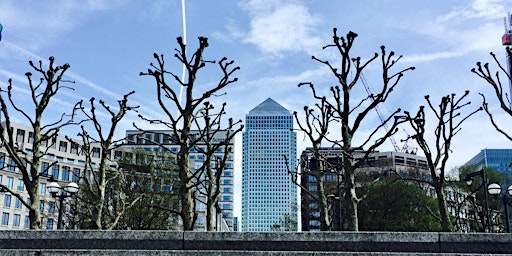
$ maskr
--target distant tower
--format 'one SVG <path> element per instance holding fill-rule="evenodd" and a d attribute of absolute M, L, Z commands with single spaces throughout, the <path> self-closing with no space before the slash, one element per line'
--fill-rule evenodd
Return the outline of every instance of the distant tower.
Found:
<path fill-rule="evenodd" d="M 510 13 L 508 13 L 507 17 L 504 18 L 505 33 L 502 37 L 502 45 L 509 47 L 512 45 L 512 17 Z M 512 74 L 512 57 L 506 51 L 506 57 L 508 70 L 509 74 Z M 509 99 L 512 99 L 512 81 L 509 80 Z M 510 106 L 508 106 L 512 108 L 512 102 L 511 100 Z"/>
<path fill-rule="evenodd" d="M 242 188 L 242 231 L 273 231 L 282 230 L 297 231 L 297 226 L 298 207 L 297 186 L 291 182 L 287 169 L 295 170 L 296 163 L 296 134 L 293 130 L 293 115 L 286 109 L 273 100 L 269 98 L 246 114 L 246 128 L 243 134 Z M 288 168 L 285 161 L 284 155 L 288 160 Z"/>

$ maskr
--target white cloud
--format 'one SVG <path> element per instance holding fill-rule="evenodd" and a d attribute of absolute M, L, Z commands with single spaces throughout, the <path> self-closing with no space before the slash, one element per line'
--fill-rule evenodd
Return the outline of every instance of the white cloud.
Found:
<path fill-rule="evenodd" d="M 450 21 L 459 21 L 463 22 L 464 20 L 476 18 L 483 18 L 492 19 L 498 17 L 502 17 L 506 13 L 505 8 L 506 3 L 511 1 L 495 0 L 474 0 L 468 4 L 468 2 L 464 1 L 464 5 L 458 6 L 445 16 L 440 17 L 441 20 Z"/>
<path fill-rule="evenodd" d="M 241 5 L 243 10 L 247 11 L 251 19 L 250 26 L 250 30 L 244 38 L 244 42 L 253 44 L 262 52 L 278 55 L 287 51 L 303 51 L 311 53 L 318 48 L 322 41 L 316 35 L 316 26 L 320 23 L 320 19 L 310 13 L 307 7 L 295 2 L 276 1 L 254 0 Z M 240 32 L 231 28 L 231 32 L 236 32 L 233 36 L 240 36 Z"/>
<path fill-rule="evenodd" d="M 499 42 L 503 31 L 502 23 L 496 21 L 505 16 L 505 2 L 512 3 L 510 0 L 505 1 L 489 0 L 474 0 L 472 1 L 463 1 L 463 4 L 459 5 L 446 14 L 440 15 L 436 18 L 432 19 L 427 19 L 413 27 L 416 32 L 425 37 L 423 40 L 428 40 L 432 46 L 443 46 L 444 48 L 434 52 L 420 53 L 411 55 L 404 57 L 404 62 L 423 62 L 465 56 L 473 53 L 494 51 L 498 50 L 501 46 Z M 496 41 L 489 40 L 489 38 L 496 38 Z M 487 20 L 489 22 L 481 22 Z"/>

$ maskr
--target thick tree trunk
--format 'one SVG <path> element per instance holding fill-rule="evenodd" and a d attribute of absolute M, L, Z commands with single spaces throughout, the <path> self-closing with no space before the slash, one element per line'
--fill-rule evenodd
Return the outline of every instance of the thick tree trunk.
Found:
<path fill-rule="evenodd" d="M 213 200 L 207 200 L 206 211 L 206 227 L 207 231 L 215 231 L 216 217 L 215 202 L 214 204 Z"/>
<path fill-rule="evenodd" d="M 41 224 L 40 203 L 40 198 L 38 193 L 38 189 L 39 187 L 37 182 L 37 185 L 33 187 L 34 188 L 27 192 L 29 192 L 30 204 L 29 213 L 30 225 L 30 229 L 34 229 L 37 230 L 41 229 Z"/>
<path fill-rule="evenodd" d="M 445 232 L 451 232 L 452 230 L 452 224 L 450 219 L 450 215 L 448 211 L 448 207 L 444 190 L 442 186 L 436 186 L 436 191 L 438 202 L 440 213 L 442 229 Z"/>
<path fill-rule="evenodd" d="M 324 186 L 323 185 L 322 175 L 317 175 L 316 179 L 318 191 L 319 198 L 318 203 L 318 205 L 320 213 L 320 230 L 323 231 L 329 231 L 331 228 L 331 224 L 329 216 L 328 205 L 327 198 Z"/>
<path fill-rule="evenodd" d="M 345 197 L 345 206 L 348 228 L 351 231 L 359 231 L 358 224 L 358 199 L 356 194 L 355 181 L 355 176 L 354 171 L 352 167 L 345 167 L 344 183 Z"/>

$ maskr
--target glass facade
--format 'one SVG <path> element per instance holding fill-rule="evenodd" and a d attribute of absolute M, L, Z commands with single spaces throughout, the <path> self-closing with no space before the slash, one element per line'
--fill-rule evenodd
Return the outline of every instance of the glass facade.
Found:
<path fill-rule="evenodd" d="M 471 165 L 476 167 L 478 169 L 485 167 L 487 167 L 504 174 L 512 175 L 512 166 L 511 168 L 512 160 L 512 149 L 483 149 L 475 156 L 464 165 L 467 166 Z"/>
<path fill-rule="evenodd" d="M 293 130 L 293 116 L 288 110 L 269 98 L 246 114 L 246 129 L 243 135 L 242 182 L 242 231 L 272 231 L 283 230 L 284 226 L 293 226 L 293 230 L 297 230 L 297 186 L 290 181 L 288 169 L 295 170 L 297 156 L 296 151 L 296 134 Z M 285 155 L 288 161 L 288 167 L 285 160 Z M 283 223 L 288 221 L 292 223 Z"/>

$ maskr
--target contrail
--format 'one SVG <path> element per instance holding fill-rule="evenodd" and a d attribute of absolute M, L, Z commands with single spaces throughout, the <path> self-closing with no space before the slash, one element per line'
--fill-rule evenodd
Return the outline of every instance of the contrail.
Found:
<path fill-rule="evenodd" d="M 49 61 L 42 57 L 28 51 L 20 47 L 5 40 L 2 40 L 2 44 L 9 50 L 18 54 L 30 60 L 35 62 L 42 61 L 42 65 L 49 66 Z M 79 75 L 71 71 L 66 71 L 66 75 L 79 82 L 95 90 L 103 93 L 117 100 L 118 99 L 122 98 L 122 96 L 106 89 Z"/>
<path fill-rule="evenodd" d="M 78 74 L 68 70 L 65 75 L 80 83 L 85 85 L 96 91 L 100 92 L 116 100 L 116 101 L 122 98 L 123 96 L 111 91 L 104 88 Z M 49 66 L 49 61 L 42 57 L 28 51 L 4 39 L 1 40 L 0 46 L 3 46 L 7 49 L 31 61 L 36 62 L 41 61 L 44 66 Z M 160 116 L 160 113 L 154 111 L 150 108 L 145 108 L 142 110 L 152 116 L 156 117 Z M 142 106 L 144 105 L 134 100 L 130 100 L 131 104 Z M 6 72 L 0 72 L 1 74 Z"/>
<path fill-rule="evenodd" d="M 185 0 L 182 0 L 182 15 L 183 33 L 183 42 L 186 46 L 187 42 L 186 25 L 186 19 L 185 4 Z M 183 84 L 185 81 L 186 66 L 185 63 L 183 63 L 182 76 L 181 80 Z M 182 94 L 183 90 L 183 86 L 181 84 L 180 86 L 179 103 L 181 103 Z"/>

